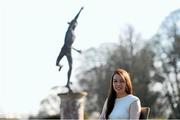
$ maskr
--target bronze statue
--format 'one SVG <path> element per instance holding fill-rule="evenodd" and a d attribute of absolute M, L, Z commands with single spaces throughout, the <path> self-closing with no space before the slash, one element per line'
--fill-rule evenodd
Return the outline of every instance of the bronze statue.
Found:
<path fill-rule="evenodd" d="M 69 84 L 71 83 L 70 80 L 71 73 L 72 69 L 72 60 L 71 49 L 72 49 L 80 53 L 81 53 L 81 50 L 78 50 L 72 47 L 72 45 L 75 39 L 75 36 L 74 31 L 77 25 L 77 20 L 80 13 L 83 9 L 83 7 L 81 7 L 80 11 L 78 13 L 75 17 L 71 22 L 68 22 L 69 26 L 67 31 L 65 37 L 64 45 L 62 47 L 58 57 L 56 61 L 56 66 L 60 67 L 59 68 L 59 72 L 60 71 L 62 67 L 61 63 L 60 65 L 59 63 L 65 54 L 66 58 L 67 57 L 69 68 L 67 76 L 67 80 L 68 78 L 66 86 L 69 90 L 69 91 L 73 92 L 72 91 Z"/>

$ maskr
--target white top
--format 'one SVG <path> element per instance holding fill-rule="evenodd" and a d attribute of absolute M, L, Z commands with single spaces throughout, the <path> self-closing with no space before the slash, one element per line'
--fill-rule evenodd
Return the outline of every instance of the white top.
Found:
<path fill-rule="evenodd" d="M 129 95 L 128 95 L 124 97 L 120 98 L 116 98 L 115 100 L 115 104 L 113 109 L 109 116 L 109 119 L 139 119 L 139 118 L 141 107 L 139 98 L 131 94 Z M 105 113 L 107 104 L 107 100 L 106 100 L 104 105 L 103 110 L 101 114 L 100 119 L 105 119 Z"/>

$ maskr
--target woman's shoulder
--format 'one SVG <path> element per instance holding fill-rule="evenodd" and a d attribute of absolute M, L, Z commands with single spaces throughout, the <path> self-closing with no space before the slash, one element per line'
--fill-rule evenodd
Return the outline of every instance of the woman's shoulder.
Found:
<path fill-rule="evenodd" d="M 135 101 L 139 101 L 140 99 L 136 96 L 132 94 L 129 94 L 128 97 L 129 100 Z"/>

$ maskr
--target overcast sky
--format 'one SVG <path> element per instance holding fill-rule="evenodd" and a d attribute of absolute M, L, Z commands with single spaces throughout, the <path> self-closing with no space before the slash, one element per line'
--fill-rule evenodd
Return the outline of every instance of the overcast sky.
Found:
<path fill-rule="evenodd" d="M 107 42 L 117 42 L 121 27 L 126 24 L 131 24 L 135 27 L 136 31 L 142 33 L 142 37 L 146 39 L 150 38 L 157 30 L 160 24 L 169 13 L 179 8 L 180 4 L 179 0 L 133 0 L 58 0 L 0 0 L 0 113 L 28 113 L 37 111 L 40 101 L 49 94 L 50 89 L 54 86 L 65 86 L 67 78 L 68 65 L 65 57 L 62 61 L 63 66 L 61 73 L 58 69 L 55 65 L 56 59 L 64 42 L 64 37 L 68 26 L 67 22 L 72 20 L 82 6 L 84 6 L 84 9 L 81 13 L 78 19 L 78 25 L 75 31 L 76 33 L 76 38 L 73 46 L 79 49 L 85 50 L 91 47 L 97 47 L 101 44 Z M 73 68 L 71 82 L 76 81 L 75 74 L 80 63 L 81 55 L 73 51 Z"/>

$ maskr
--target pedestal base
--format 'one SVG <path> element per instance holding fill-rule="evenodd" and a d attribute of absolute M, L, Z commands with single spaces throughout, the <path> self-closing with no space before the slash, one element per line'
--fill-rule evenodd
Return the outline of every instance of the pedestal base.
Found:
<path fill-rule="evenodd" d="M 83 120 L 84 118 L 84 107 L 85 101 L 84 99 L 87 94 L 86 92 L 77 92 L 73 93 L 59 93 L 58 96 L 59 96 L 61 100 L 60 109 L 60 115 L 61 119 L 79 119 Z"/>

